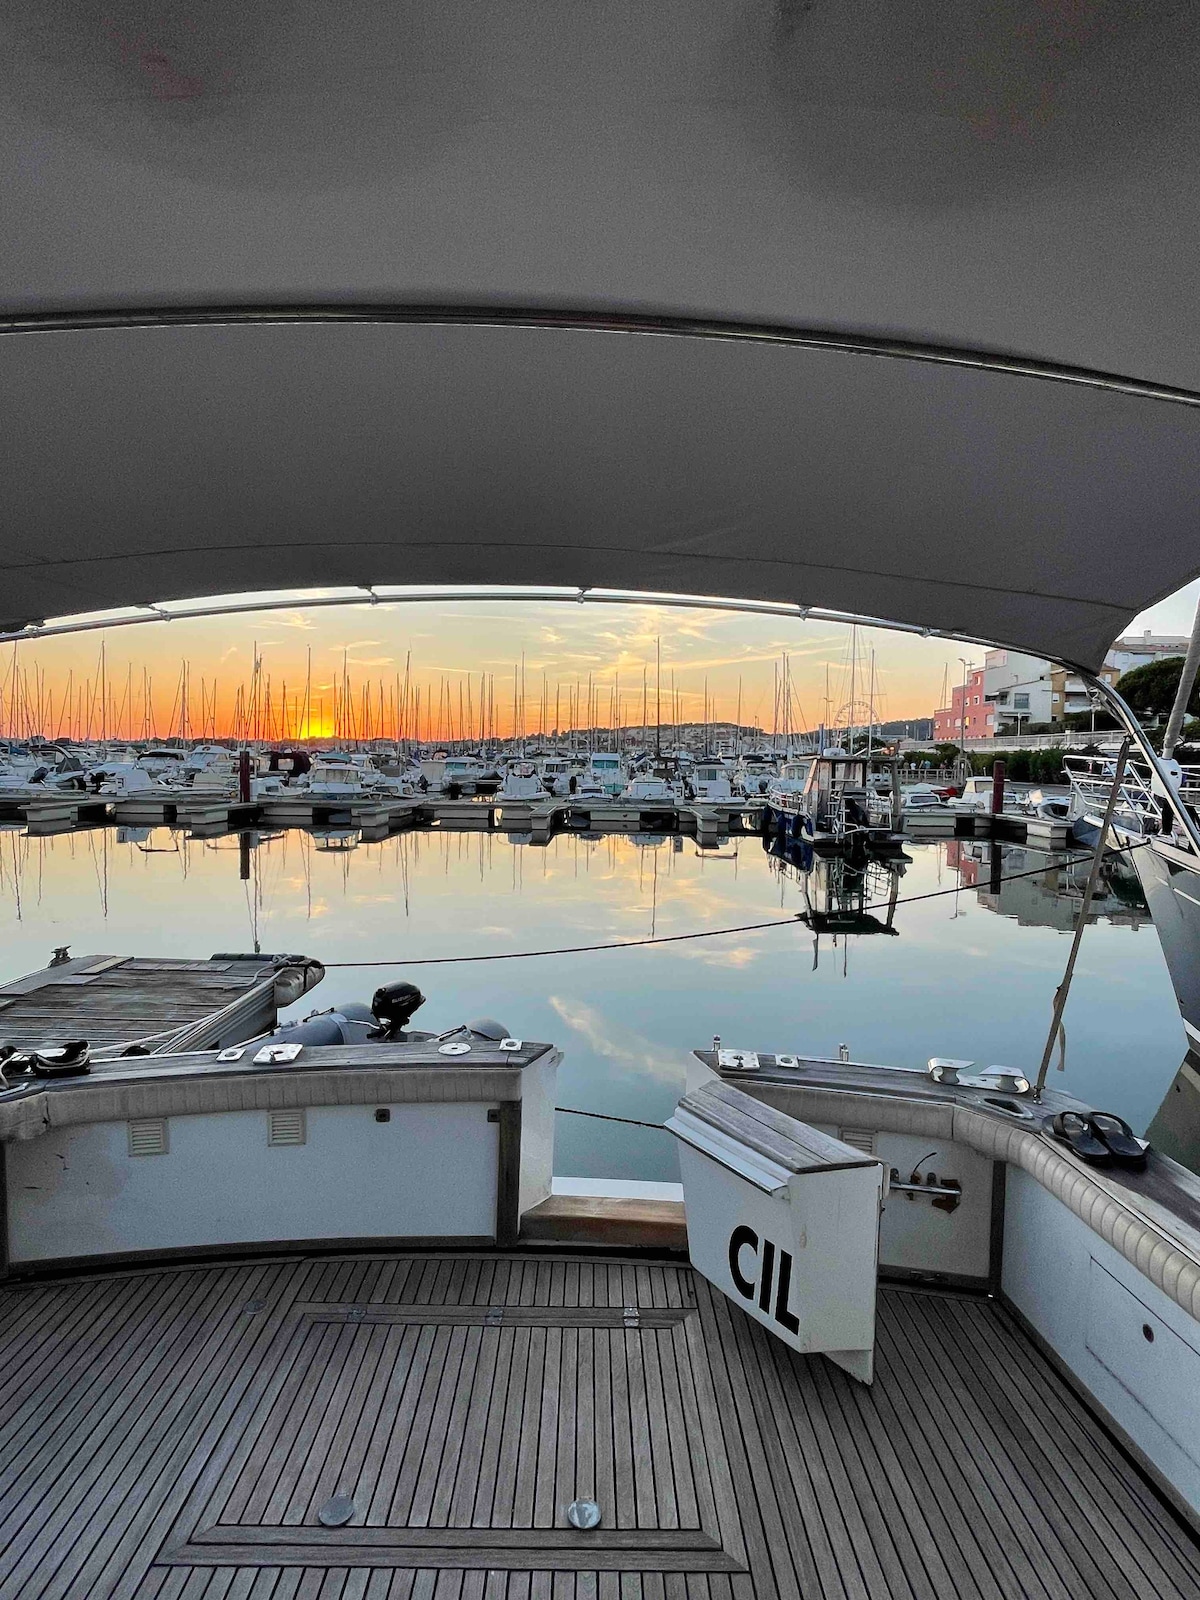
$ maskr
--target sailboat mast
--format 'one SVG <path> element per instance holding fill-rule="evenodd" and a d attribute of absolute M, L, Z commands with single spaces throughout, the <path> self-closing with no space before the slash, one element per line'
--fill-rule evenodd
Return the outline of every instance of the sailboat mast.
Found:
<path fill-rule="evenodd" d="M 661 635 L 656 637 L 656 755 L 661 755 L 661 727 L 662 723 L 661 702 Z"/>

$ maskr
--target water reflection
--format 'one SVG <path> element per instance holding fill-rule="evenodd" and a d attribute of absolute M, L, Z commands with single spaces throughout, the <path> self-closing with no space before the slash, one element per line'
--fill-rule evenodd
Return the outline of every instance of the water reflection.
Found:
<path fill-rule="evenodd" d="M 807 909 L 799 917 L 813 932 L 813 968 L 820 964 L 823 937 L 832 950 L 841 954 L 843 977 L 848 970 L 850 943 L 855 938 L 879 934 L 897 937 L 900 931 L 895 922 L 901 883 L 911 859 L 906 854 L 883 860 L 815 852 L 806 840 L 789 840 L 773 832 L 762 837 L 771 871 L 793 875 L 802 888 Z"/>
<path fill-rule="evenodd" d="M 947 864 L 958 872 L 962 886 L 975 888 L 978 905 L 999 915 L 1012 918 L 1023 926 L 1047 927 L 1068 934 L 1074 930 L 1081 907 L 1091 859 L 1087 854 L 1068 855 L 1021 846 L 963 839 L 946 841 Z M 1136 873 L 1123 856 L 1112 856 L 1102 864 L 1088 916 L 1089 925 L 1104 920 L 1136 931 L 1150 925 L 1150 916 Z"/>
<path fill-rule="evenodd" d="M 856 1058 L 916 1066 L 935 1053 L 1028 1070 L 1039 1060 L 1085 869 L 1020 847 L 954 841 L 908 846 L 908 859 L 855 872 L 841 861 L 766 853 L 758 837 L 733 838 L 710 850 L 687 838 L 567 832 L 538 845 L 515 842 L 504 834 L 442 829 L 338 842 L 296 831 L 199 838 L 158 828 L 89 831 L 45 838 L 0 831 L 0 972 L 6 980 L 43 965 L 54 947 L 69 943 L 76 955 L 148 952 L 182 956 L 251 948 L 308 952 L 331 964 L 328 979 L 300 1009 L 368 997 L 378 982 L 412 976 L 430 997 L 423 1019 L 437 1029 L 474 1016 L 495 1015 L 521 1037 L 552 1039 L 566 1051 L 559 1084 L 561 1104 L 653 1121 L 666 1117 L 682 1089 L 688 1052 L 719 1034 L 726 1044 L 834 1056 L 843 1041 Z M 1146 1127 L 1172 1086 L 1183 1051 L 1182 1029 L 1158 942 L 1141 908 L 1111 881 L 1084 939 L 1068 1012 L 1068 1072 L 1053 1081 Z M 562 1117 L 555 1164 L 561 1174 L 672 1178 L 675 1164 L 668 1136 L 657 1131 Z M 435 959 L 565 949 L 611 944 L 605 951 L 421 966 Z M 741 928 L 738 932 L 654 946 L 630 942 Z"/>

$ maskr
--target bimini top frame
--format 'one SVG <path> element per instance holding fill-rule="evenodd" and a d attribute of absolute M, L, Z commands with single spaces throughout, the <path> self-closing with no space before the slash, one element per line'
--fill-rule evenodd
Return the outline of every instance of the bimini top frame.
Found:
<path fill-rule="evenodd" d="M 524 585 L 375 585 L 202 596 L 189 600 L 164 600 L 148 605 L 63 615 L 0 633 L 0 643 L 15 643 L 104 629 L 244 613 L 362 605 L 367 607 L 436 602 L 627 604 L 737 612 L 878 628 L 925 637 L 939 637 L 991 647 L 995 640 L 948 633 L 943 630 L 814 606 L 731 597 L 664 593 L 652 591 Z"/>

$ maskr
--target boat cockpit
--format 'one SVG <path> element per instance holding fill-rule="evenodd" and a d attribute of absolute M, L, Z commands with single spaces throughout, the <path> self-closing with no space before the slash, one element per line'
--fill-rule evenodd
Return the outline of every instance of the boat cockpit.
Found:
<path fill-rule="evenodd" d="M 137 629 L 261 608 L 408 606 L 438 594 L 480 606 L 677 606 L 701 638 L 715 609 L 837 628 L 859 621 L 1029 653 L 1080 674 L 1120 725 L 1112 772 L 1080 792 L 1097 838 L 1070 958 L 1109 837 L 1138 845 L 1187 1028 L 1200 1045 L 1197 945 L 1198 813 L 1100 669 L 1111 642 L 1138 613 L 1200 576 L 1200 364 L 1193 267 L 1200 245 L 1200 8 L 1155 0 L 989 6 L 860 4 L 363 0 L 349 7 L 27 0 L 9 9 L 0 61 L 5 223 L 0 269 L 0 642 L 18 648 L 120 624 Z M 409 994 L 289 1021 L 316 968 L 297 957 L 68 955 L 0 988 L 0 1600 L 1035 1600 L 1200 1600 L 1200 1186 L 1186 1168 L 1047 1078 L 1074 965 L 1053 998 L 1044 1060 L 1006 1065 L 935 1055 L 923 1069 L 814 1056 L 806 1038 L 677 1041 L 674 1187 L 555 1174 L 560 1050 L 485 1019 L 412 1031 Z M 887 833 L 862 756 L 820 754 L 772 783 L 765 811 L 811 840 Z M 420 763 L 424 789 L 467 780 L 480 764 L 443 751 Z M 363 772 L 324 756 L 303 781 L 341 797 Z M 580 791 L 619 793 L 626 777 L 617 755 L 593 756 Z M 1143 790 L 1136 839 L 1123 800 L 1131 751 Z M 138 758 L 153 779 L 184 761 L 173 747 Z M 792 727 L 787 684 L 776 688 L 776 729 Z"/>

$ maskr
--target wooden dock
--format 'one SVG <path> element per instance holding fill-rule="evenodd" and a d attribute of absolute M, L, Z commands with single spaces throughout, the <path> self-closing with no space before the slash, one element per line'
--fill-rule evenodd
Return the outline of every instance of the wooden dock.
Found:
<path fill-rule="evenodd" d="M 726 802 L 678 801 L 661 804 L 569 796 L 533 801 L 501 801 L 494 795 L 452 799 L 439 795 L 405 797 L 369 796 L 352 800 L 312 800 L 302 790 L 247 803 L 204 792 L 191 797 L 184 790 L 177 796 L 133 796 L 126 799 L 78 794 L 0 797 L 0 821 L 22 821 L 31 834 L 50 834 L 111 823 L 137 826 L 168 825 L 203 836 L 261 825 L 268 828 L 355 826 L 370 840 L 412 827 L 437 827 L 452 831 L 497 830 L 531 835 L 534 843 L 545 843 L 556 832 L 568 829 L 631 834 L 652 829 L 695 837 L 700 845 L 711 845 L 727 835 L 759 830 L 764 803 L 759 799 Z M 995 837 L 1055 850 L 1069 848 L 1069 824 L 1020 814 L 960 812 L 947 808 L 911 811 L 904 818 L 903 832 L 916 842 L 951 837 Z"/>
<path fill-rule="evenodd" d="M 876 1383 L 864 1389 L 822 1358 L 798 1358 L 683 1265 L 494 1254 L 368 1255 L 150 1269 L 0 1290 L 0 1600 L 558 1600 L 1200 1600 L 1196 1544 L 1119 1447 L 995 1301 L 888 1288 L 882 1290 Z M 600 1526 L 577 1532 L 564 1514 L 577 1498 L 600 1504 Z"/>
<path fill-rule="evenodd" d="M 274 1025 L 277 1009 L 274 993 L 276 969 L 270 956 L 199 960 L 94 955 L 68 959 L 0 987 L 0 1039 L 23 1050 L 81 1038 L 110 1052 L 142 1040 L 150 1052 L 186 1049 L 203 1050 L 236 1036 L 238 1040 Z"/>
<path fill-rule="evenodd" d="M 967 837 L 995 838 L 1008 842 L 1025 843 L 1049 850 L 1069 849 L 1071 828 L 1069 822 L 1032 816 L 1018 812 L 1007 812 L 995 815 L 989 812 L 963 812 L 947 807 L 916 810 L 904 816 L 904 832 L 917 843 L 940 838 Z"/>

